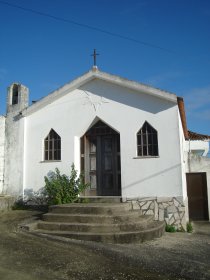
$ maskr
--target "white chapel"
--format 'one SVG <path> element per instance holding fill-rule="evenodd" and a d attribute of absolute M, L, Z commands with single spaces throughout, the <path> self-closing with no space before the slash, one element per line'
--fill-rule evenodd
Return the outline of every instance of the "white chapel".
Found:
<path fill-rule="evenodd" d="M 90 182 L 90 188 L 85 192 L 84 196 L 119 196 L 124 201 L 132 201 L 133 208 L 140 208 L 144 214 L 153 213 L 157 219 L 171 221 L 182 225 L 189 217 L 189 201 L 188 180 L 185 174 L 194 173 L 205 173 L 206 182 L 205 213 L 208 217 L 210 202 L 210 167 L 203 171 L 202 166 L 197 167 L 198 157 L 202 157 L 205 162 L 204 166 L 210 166 L 207 160 L 203 157 L 208 151 L 210 137 L 187 131 L 183 99 L 171 93 L 100 71 L 95 65 L 89 72 L 66 84 L 47 96 L 29 106 L 29 89 L 20 83 L 13 83 L 8 89 L 6 116 L 0 116 L 0 193 L 23 197 L 38 191 L 44 186 L 44 176 L 57 167 L 62 173 L 69 174 L 72 162 L 78 172 L 84 172 L 86 182 Z M 189 166 L 189 157 L 194 162 Z"/>

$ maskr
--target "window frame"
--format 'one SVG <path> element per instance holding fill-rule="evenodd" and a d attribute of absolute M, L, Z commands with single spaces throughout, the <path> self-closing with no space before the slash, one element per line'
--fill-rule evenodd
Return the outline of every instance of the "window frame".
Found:
<path fill-rule="evenodd" d="M 136 134 L 137 146 L 137 158 L 142 158 L 159 157 L 158 137 L 158 133 L 157 130 L 146 121 L 145 121 L 141 128 L 140 128 Z"/>
<path fill-rule="evenodd" d="M 57 132 L 53 129 L 52 128 L 46 137 L 45 136 L 44 143 L 44 153 L 43 158 L 44 156 L 44 161 L 61 161 L 61 138 Z"/>

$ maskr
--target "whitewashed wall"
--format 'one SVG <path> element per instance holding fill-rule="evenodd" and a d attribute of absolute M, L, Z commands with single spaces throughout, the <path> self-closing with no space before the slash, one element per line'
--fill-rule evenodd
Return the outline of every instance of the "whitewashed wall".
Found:
<path fill-rule="evenodd" d="M 5 126 L 6 124 L 5 135 L 5 161 L 4 184 L 4 190 L 6 194 L 11 194 L 17 196 L 22 195 L 23 191 L 23 174 L 24 152 L 24 119 L 15 120 L 16 118 L 16 114 L 7 115 L 6 121 Z"/>
<path fill-rule="evenodd" d="M 185 148 L 185 150 L 189 152 L 189 151 L 195 154 L 202 156 L 207 156 L 209 149 L 209 141 L 205 140 L 201 141 L 203 140 L 189 140 L 191 141 L 186 141 Z"/>
<path fill-rule="evenodd" d="M 4 116 L 0 116 L 0 194 L 2 194 L 4 190 L 3 191 L 4 181 L 4 168 L 5 152 L 5 118 Z"/>
<path fill-rule="evenodd" d="M 99 118 L 120 133 L 121 145 L 121 159 L 122 193 L 122 197 L 163 196 L 182 196 L 182 176 L 179 131 L 178 108 L 176 104 L 168 101 L 114 85 L 101 80 L 95 79 L 78 89 L 53 102 L 45 107 L 32 114 L 27 116 L 25 122 L 26 127 L 25 136 L 25 153 L 24 176 L 23 180 L 25 189 L 30 189 L 37 190 L 44 186 L 44 177 L 50 170 L 54 170 L 56 166 L 63 172 L 69 174 L 71 162 L 76 161 L 76 168 L 79 168 L 79 139 L 87 130 L 91 125 L 95 118 Z M 149 122 L 158 132 L 159 152 L 159 158 L 137 158 L 136 139 L 136 133 L 141 128 L 145 121 Z M 43 145 L 44 139 L 52 128 L 61 136 L 62 142 L 62 160 L 59 162 L 43 162 Z"/>
<path fill-rule="evenodd" d="M 4 185 L 4 193 L 16 196 L 23 195 L 23 176 L 24 154 L 24 132 L 25 134 L 24 125 L 25 120 L 22 116 L 22 112 L 28 105 L 29 92 L 27 87 L 18 83 L 14 83 L 8 88 L 7 99 L 7 113 L 5 121 L 5 154 Z M 13 88 L 14 84 L 18 86 L 18 104 L 12 104 Z"/>
<path fill-rule="evenodd" d="M 206 172 L 207 186 L 208 203 L 209 211 L 209 218 L 210 216 L 210 158 L 200 156 L 193 153 L 186 153 L 186 158 L 188 158 L 188 160 L 186 162 L 186 172 L 192 173 L 197 172 Z"/>
<path fill-rule="evenodd" d="M 187 172 L 186 169 L 187 160 L 185 151 L 186 147 L 186 143 L 184 135 L 183 128 L 179 111 L 178 111 L 179 129 L 180 148 L 180 152 L 182 171 L 182 187 L 183 203 L 185 206 L 184 217 L 185 215 L 185 222 L 188 221 L 189 221 L 189 216 L 188 201 L 187 190 L 186 173 Z"/>

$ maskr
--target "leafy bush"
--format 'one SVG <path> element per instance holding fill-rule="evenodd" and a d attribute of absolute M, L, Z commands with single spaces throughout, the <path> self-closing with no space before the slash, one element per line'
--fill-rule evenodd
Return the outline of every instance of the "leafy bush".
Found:
<path fill-rule="evenodd" d="M 55 169 L 55 172 L 50 172 L 52 173 L 47 176 L 45 176 L 45 180 L 44 195 L 45 195 L 47 199 L 48 205 L 62 204 L 74 202 L 77 200 L 79 194 L 86 189 L 89 185 L 84 183 L 84 176 L 80 174 L 81 175 L 77 176 L 77 172 L 75 169 L 75 167 L 73 163 L 71 166 L 71 171 L 70 176 L 64 175 L 66 174 L 61 174 L 58 168 Z"/>
<path fill-rule="evenodd" d="M 166 224 L 165 231 L 168 232 L 176 232 L 177 231 L 175 227 L 172 225 Z"/>
<path fill-rule="evenodd" d="M 20 198 L 16 200 L 12 207 L 12 210 L 24 210 L 28 209 L 28 208 L 25 202 L 22 198 Z"/>
<path fill-rule="evenodd" d="M 190 221 L 189 223 L 188 221 L 187 226 L 187 231 L 188 233 L 192 233 L 193 231 L 193 227 Z"/>

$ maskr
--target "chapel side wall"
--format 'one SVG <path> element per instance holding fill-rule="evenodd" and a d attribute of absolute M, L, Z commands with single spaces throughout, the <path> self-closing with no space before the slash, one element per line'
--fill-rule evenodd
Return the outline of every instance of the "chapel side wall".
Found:
<path fill-rule="evenodd" d="M 4 170 L 5 154 L 5 118 L 4 116 L 0 116 L 0 194 L 5 194 L 3 193 L 4 187 Z"/>

